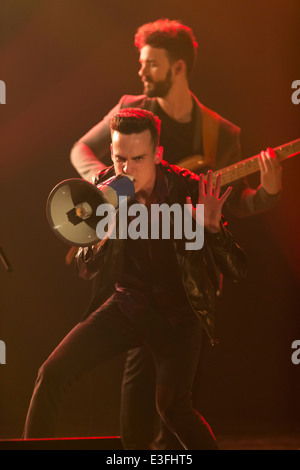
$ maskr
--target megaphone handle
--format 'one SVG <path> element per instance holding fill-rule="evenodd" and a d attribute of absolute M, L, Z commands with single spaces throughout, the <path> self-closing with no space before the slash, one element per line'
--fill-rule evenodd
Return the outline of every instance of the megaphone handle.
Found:
<path fill-rule="evenodd" d="M 76 247 L 74 246 L 70 248 L 65 258 L 65 261 L 67 265 L 70 265 L 74 259 L 78 251 L 79 247 Z M 97 244 L 93 245 L 93 250 L 94 254 L 98 252 L 106 242 L 107 241 L 109 237 L 105 237 L 107 238 L 100 240 Z"/>
<path fill-rule="evenodd" d="M 107 237 L 99 241 L 97 244 L 93 245 L 93 253 L 95 254 L 101 249 L 108 239 L 109 238 L 107 235 Z"/>
<path fill-rule="evenodd" d="M 78 249 L 79 248 L 74 246 L 70 248 L 65 258 L 65 261 L 67 265 L 70 265 L 74 259 L 77 253 Z"/>

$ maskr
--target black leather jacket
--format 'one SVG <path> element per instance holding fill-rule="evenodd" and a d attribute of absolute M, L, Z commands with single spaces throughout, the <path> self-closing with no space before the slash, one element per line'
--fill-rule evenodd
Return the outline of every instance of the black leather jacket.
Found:
<path fill-rule="evenodd" d="M 173 241 L 176 256 L 181 275 L 183 285 L 189 302 L 195 313 L 199 316 L 212 344 L 214 340 L 214 317 L 216 290 L 218 290 L 220 273 L 231 280 L 236 281 L 246 276 L 247 268 L 246 256 L 244 252 L 235 242 L 232 236 L 226 227 L 226 223 L 222 221 L 221 232 L 214 234 L 205 232 L 203 248 L 197 251 L 185 250 L 185 239 Z M 117 276 L 122 270 L 124 240 L 114 239 L 109 239 L 95 256 L 91 247 L 84 247 L 79 249 L 76 258 L 79 275 L 85 279 L 94 279 L 94 294 L 84 317 L 91 313 L 110 297 L 114 293 Z M 194 205 L 198 202 L 198 185 L 199 177 L 193 173 L 189 171 L 163 161 L 159 166 L 162 172 L 168 187 L 168 203 L 171 205 L 175 203 L 186 204 L 186 196 L 190 196 Z M 114 175 L 114 168 L 110 167 L 95 177 L 94 183 L 98 184 Z"/>

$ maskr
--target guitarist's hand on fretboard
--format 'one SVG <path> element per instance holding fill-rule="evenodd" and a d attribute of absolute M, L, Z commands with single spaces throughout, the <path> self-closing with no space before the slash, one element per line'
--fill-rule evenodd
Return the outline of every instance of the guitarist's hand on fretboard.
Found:
<path fill-rule="evenodd" d="M 216 177 L 220 173 L 222 176 L 222 186 L 225 186 L 248 175 L 252 174 L 260 170 L 260 164 L 262 161 L 261 153 L 271 156 L 272 160 L 266 158 L 264 159 L 263 176 L 264 188 L 267 192 L 272 191 L 277 191 L 269 194 L 276 194 L 280 191 L 281 181 L 281 172 L 279 164 L 280 161 L 300 154 L 300 139 L 298 139 L 273 149 L 268 148 L 266 152 L 262 152 L 259 154 L 242 161 L 237 162 L 222 169 L 213 172 L 213 184 L 215 184 Z M 202 171 L 198 167 L 202 160 L 199 155 L 186 158 L 177 164 L 180 166 L 196 172 Z M 276 155 L 276 159 L 274 159 L 274 155 Z"/>
<path fill-rule="evenodd" d="M 261 177 L 261 185 L 265 190 L 268 194 L 273 195 L 278 194 L 281 189 L 281 167 L 279 159 L 275 152 L 272 148 L 267 148 L 267 150 L 260 153 L 259 164 L 260 173 Z"/>

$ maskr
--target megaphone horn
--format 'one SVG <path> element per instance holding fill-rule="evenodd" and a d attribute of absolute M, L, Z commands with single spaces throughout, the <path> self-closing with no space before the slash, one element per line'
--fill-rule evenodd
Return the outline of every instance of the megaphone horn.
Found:
<path fill-rule="evenodd" d="M 76 246 L 89 246 L 99 242 L 96 232 L 96 226 L 100 219 L 96 215 L 97 207 L 101 204 L 106 203 L 111 204 L 114 208 L 118 207 L 119 198 L 124 195 L 129 200 L 134 196 L 135 192 L 132 176 L 122 174 L 112 177 L 96 186 L 82 179 L 76 178 L 68 179 L 61 182 L 53 188 L 48 197 L 46 207 L 47 218 L 50 225 L 58 237 L 67 243 Z"/>

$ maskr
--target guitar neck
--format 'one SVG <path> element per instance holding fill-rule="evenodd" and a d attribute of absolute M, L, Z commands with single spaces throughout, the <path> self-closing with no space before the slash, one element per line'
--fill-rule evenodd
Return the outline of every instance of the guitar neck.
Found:
<path fill-rule="evenodd" d="M 221 182 L 222 186 L 228 185 L 232 182 L 259 171 L 259 162 L 260 154 L 236 163 L 222 169 L 213 172 L 213 183 L 215 183 L 216 176 L 220 173 L 222 177 Z M 291 142 L 283 145 L 274 149 L 275 152 L 280 161 L 290 157 L 292 157 L 299 153 L 300 153 L 300 139 Z"/>

